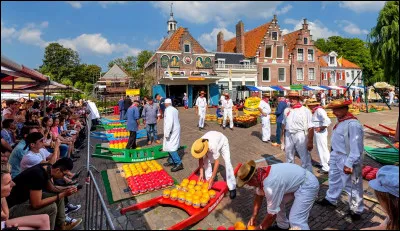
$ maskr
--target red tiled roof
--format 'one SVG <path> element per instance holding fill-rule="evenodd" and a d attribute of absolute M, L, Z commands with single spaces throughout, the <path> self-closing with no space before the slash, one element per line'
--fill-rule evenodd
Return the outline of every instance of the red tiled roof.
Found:
<path fill-rule="evenodd" d="M 244 35 L 245 45 L 245 51 L 244 55 L 246 58 L 251 57 L 255 57 L 256 55 L 257 50 L 267 31 L 271 22 L 262 25 L 247 32 L 246 31 Z M 227 52 L 236 53 L 236 37 L 224 42 L 224 52 Z"/>
<path fill-rule="evenodd" d="M 328 55 L 328 53 L 325 53 L 318 49 L 317 48 L 317 53 L 316 53 L 318 58 L 319 64 L 322 67 L 328 67 L 328 63 L 321 57 L 324 56 Z M 361 68 L 358 65 L 344 58 L 342 58 L 342 67 L 345 68 Z"/>
<path fill-rule="evenodd" d="M 342 67 L 349 68 L 361 68 L 356 64 L 351 62 L 343 58 L 342 65 Z"/>
<path fill-rule="evenodd" d="M 164 40 L 164 41 L 158 50 L 161 51 L 181 51 L 181 46 L 180 42 L 181 38 L 185 31 L 186 30 L 182 27 L 179 27 L 171 36 L 171 37 Z M 191 42 L 192 48 L 194 53 L 207 53 L 207 52 L 192 36 Z"/>
<path fill-rule="evenodd" d="M 292 32 L 283 36 L 288 47 L 288 51 L 290 51 L 291 52 L 295 47 L 299 32 L 301 31 L 299 30 Z"/>

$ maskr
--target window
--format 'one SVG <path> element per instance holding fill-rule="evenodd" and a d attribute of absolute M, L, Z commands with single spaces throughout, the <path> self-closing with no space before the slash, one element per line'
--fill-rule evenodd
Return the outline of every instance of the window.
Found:
<path fill-rule="evenodd" d="M 249 65 L 250 67 L 250 60 L 243 60 L 243 65 L 248 67 Z"/>
<path fill-rule="evenodd" d="M 269 44 L 269 46 L 266 46 L 265 55 L 265 57 L 270 58 L 272 58 L 272 48 Z"/>
<path fill-rule="evenodd" d="M 298 49 L 297 60 L 300 61 L 304 61 L 303 53 L 303 49 Z"/>
<path fill-rule="evenodd" d="M 330 64 L 333 65 L 335 64 L 335 57 L 334 56 L 330 56 L 329 59 Z"/>
<path fill-rule="evenodd" d="M 338 74 L 340 74 L 339 80 L 343 80 L 344 74 L 344 72 Z"/>
<path fill-rule="evenodd" d="M 315 80 L 315 69 L 313 68 L 309 68 L 308 72 L 308 76 L 309 80 Z"/>
<path fill-rule="evenodd" d="M 218 59 L 218 68 L 225 68 L 225 59 Z"/>
<path fill-rule="evenodd" d="M 349 72 L 346 72 L 346 77 L 349 78 L 350 76 Z"/>
<path fill-rule="evenodd" d="M 312 49 L 308 49 L 308 61 L 314 62 L 314 50 Z"/>
<path fill-rule="evenodd" d="M 264 81 L 268 81 L 269 83 L 270 79 L 270 68 L 263 68 L 263 76 L 262 80 Z"/>
<path fill-rule="evenodd" d="M 272 35 L 272 40 L 277 41 L 278 39 L 278 32 L 272 32 L 271 37 Z"/>
<path fill-rule="evenodd" d="M 352 69 L 351 74 L 352 79 L 354 79 L 355 78 L 354 73 L 354 69 L 353 71 Z"/>
<path fill-rule="evenodd" d="M 296 71 L 297 75 L 297 80 L 299 81 L 303 81 L 304 80 L 303 73 L 303 68 L 297 68 L 297 73 Z"/>
<path fill-rule="evenodd" d="M 304 45 L 307 45 L 308 43 L 308 38 L 304 38 Z"/>
<path fill-rule="evenodd" d="M 285 82 L 285 68 L 279 68 L 278 71 L 278 82 Z"/>
<path fill-rule="evenodd" d="M 279 59 L 283 59 L 283 46 L 277 46 L 277 58 Z"/>
<path fill-rule="evenodd" d="M 323 80 L 327 80 L 327 73 L 324 72 L 323 75 Z"/>
<path fill-rule="evenodd" d="M 184 47 L 184 52 L 186 53 L 190 53 L 190 44 L 185 44 Z"/>

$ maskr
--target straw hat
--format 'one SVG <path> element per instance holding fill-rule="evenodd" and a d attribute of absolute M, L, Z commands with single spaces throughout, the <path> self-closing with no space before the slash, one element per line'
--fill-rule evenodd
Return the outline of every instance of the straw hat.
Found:
<path fill-rule="evenodd" d="M 308 99 L 306 103 L 306 106 L 309 106 L 320 105 L 320 101 L 319 103 L 316 99 Z"/>
<path fill-rule="evenodd" d="M 270 93 L 266 92 L 267 93 L 263 93 L 262 96 L 265 97 L 270 97 Z"/>
<path fill-rule="evenodd" d="M 237 185 L 238 187 L 242 187 L 252 178 L 256 171 L 256 164 L 254 160 L 251 160 L 247 163 L 242 165 L 239 170 L 237 174 Z"/>
<path fill-rule="evenodd" d="M 192 156 L 198 159 L 202 158 L 207 152 L 209 148 L 208 140 L 207 140 L 200 138 L 201 139 L 197 139 L 193 144 L 191 148 L 191 152 Z"/>
<path fill-rule="evenodd" d="M 334 100 L 325 107 L 327 109 L 331 109 L 342 108 L 347 106 L 353 103 L 349 100 L 346 101 L 345 99 L 336 99 L 338 100 Z"/>
<path fill-rule="evenodd" d="M 292 90 L 291 92 L 290 90 L 287 96 L 288 97 L 296 97 L 300 98 L 300 95 L 298 91 L 296 91 Z"/>

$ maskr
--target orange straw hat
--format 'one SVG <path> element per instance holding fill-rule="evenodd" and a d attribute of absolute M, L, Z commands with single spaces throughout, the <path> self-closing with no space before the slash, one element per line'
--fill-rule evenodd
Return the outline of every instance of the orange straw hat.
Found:
<path fill-rule="evenodd" d="M 306 103 L 306 106 L 310 106 L 319 105 L 322 104 L 315 99 L 308 99 Z"/>
<path fill-rule="evenodd" d="M 300 95 L 298 91 L 296 91 L 292 90 L 291 92 L 290 90 L 287 96 L 288 97 L 296 97 L 300 98 Z"/>
<path fill-rule="evenodd" d="M 338 100 L 334 100 L 326 106 L 324 107 L 327 109 L 333 109 L 347 107 L 353 103 L 349 100 L 341 99 L 336 99 Z"/>
<path fill-rule="evenodd" d="M 237 174 L 237 185 L 238 187 L 242 187 L 252 178 L 256 171 L 256 164 L 254 160 L 251 160 L 247 163 L 242 165 L 239 170 Z"/>

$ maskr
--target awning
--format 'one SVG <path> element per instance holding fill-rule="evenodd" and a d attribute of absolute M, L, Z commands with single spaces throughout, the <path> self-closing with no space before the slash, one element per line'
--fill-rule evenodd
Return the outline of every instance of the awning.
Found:
<path fill-rule="evenodd" d="M 327 90 L 319 86 L 309 86 L 307 87 L 317 91 L 322 90 Z"/>
<path fill-rule="evenodd" d="M 270 87 L 256 87 L 261 91 L 276 91 L 276 90 Z"/>
<path fill-rule="evenodd" d="M 312 88 L 305 85 L 303 86 L 303 90 L 307 91 L 311 91 L 316 90 Z"/>
<path fill-rule="evenodd" d="M 281 86 L 269 86 L 276 91 L 284 91 L 287 89 L 285 89 Z"/>
<path fill-rule="evenodd" d="M 329 88 L 331 88 L 333 90 L 345 90 L 343 88 L 336 86 L 329 86 Z"/>
<path fill-rule="evenodd" d="M 260 89 L 256 88 L 258 87 L 252 86 L 246 86 L 247 89 L 251 91 L 260 91 Z"/>
<path fill-rule="evenodd" d="M 332 90 L 330 87 L 326 86 L 319 86 L 325 90 Z"/>

